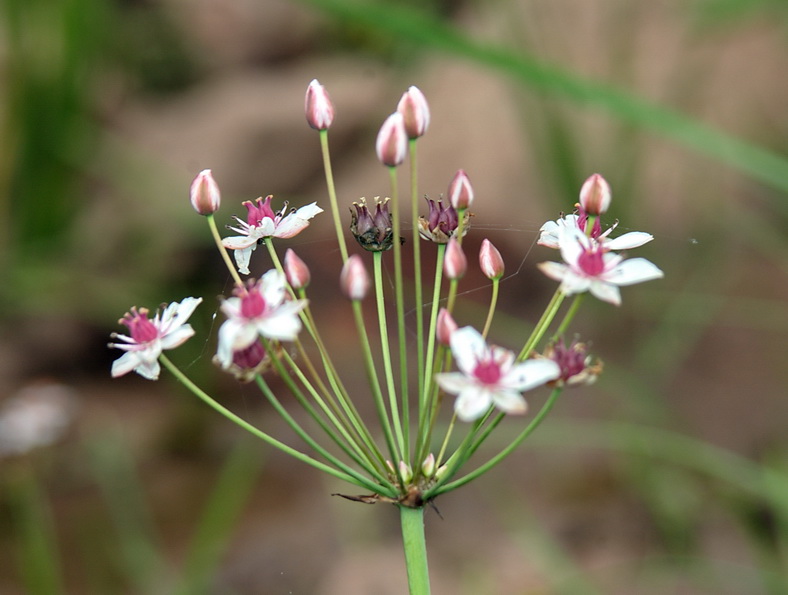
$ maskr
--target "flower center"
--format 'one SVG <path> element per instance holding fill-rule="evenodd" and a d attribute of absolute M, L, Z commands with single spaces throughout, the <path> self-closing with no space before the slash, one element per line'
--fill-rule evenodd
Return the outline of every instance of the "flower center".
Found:
<path fill-rule="evenodd" d="M 589 277 L 593 277 L 601 275 L 605 271 L 604 252 L 601 248 L 591 248 L 583 250 L 577 261 L 577 265 L 582 272 Z"/>
<path fill-rule="evenodd" d="M 241 313 L 244 318 L 249 319 L 257 318 L 263 315 L 266 310 L 266 302 L 260 292 L 254 288 L 250 291 L 245 291 L 241 296 Z"/>
<path fill-rule="evenodd" d="M 120 322 L 129 329 L 131 337 L 137 344 L 147 343 L 156 339 L 159 335 L 158 330 L 154 324 L 148 318 L 148 310 L 144 308 L 138 311 L 134 309 L 123 318 Z"/>
<path fill-rule="evenodd" d="M 472 375 L 481 383 L 485 385 L 496 385 L 500 379 L 502 375 L 500 367 L 497 362 L 491 359 L 478 361 Z"/>

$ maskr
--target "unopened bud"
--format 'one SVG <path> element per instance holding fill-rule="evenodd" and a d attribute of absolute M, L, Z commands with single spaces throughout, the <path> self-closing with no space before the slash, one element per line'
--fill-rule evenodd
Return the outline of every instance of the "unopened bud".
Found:
<path fill-rule="evenodd" d="M 368 292 L 370 285 L 370 279 L 362 260 L 359 255 L 355 254 L 350 256 L 343 266 L 340 277 L 340 285 L 344 295 L 355 302 L 364 298 Z"/>
<path fill-rule="evenodd" d="M 414 139 L 419 137 L 425 134 L 429 126 L 430 120 L 430 112 L 428 104 L 424 95 L 417 87 L 411 86 L 403 95 L 396 110 L 403 115 L 405 129 L 409 138 Z"/>
<path fill-rule="evenodd" d="M 431 452 L 425 459 L 422 464 L 421 470 L 424 477 L 430 479 L 435 472 L 436 468 L 436 461 L 434 456 Z"/>
<path fill-rule="evenodd" d="M 196 212 L 202 215 L 211 215 L 219 209 L 221 199 L 219 187 L 212 176 L 210 169 L 205 169 L 198 174 L 193 181 L 190 188 L 190 200 L 192 205 Z"/>
<path fill-rule="evenodd" d="M 479 261 L 481 270 L 486 277 L 492 280 L 500 279 L 503 276 L 505 267 L 501 254 L 489 240 L 485 238 L 482 243 L 479 254 Z"/>
<path fill-rule="evenodd" d="M 411 481 L 413 477 L 413 473 L 411 467 L 404 461 L 400 461 L 398 466 L 399 468 L 399 473 L 402 480 L 406 485 Z"/>
<path fill-rule="evenodd" d="M 611 202 L 611 190 L 609 185 L 605 179 L 600 175 L 595 173 L 586 180 L 580 190 L 580 206 L 585 213 L 592 216 L 597 216 L 605 213 L 608 209 Z"/>
<path fill-rule="evenodd" d="M 436 325 L 436 337 L 439 343 L 446 346 L 450 346 L 450 338 L 453 332 L 457 330 L 458 326 L 449 311 L 445 308 L 441 308 L 438 314 Z"/>
<path fill-rule="evenodd" d="M 444 258 L 444 272 L 449 280 L 455 280 L 463 277 L 467 269 L 467 260 L 461 246 L 455 238 L 451 238 L 447 245 Z"/>
<path fill-rule="evenodd" d="M 284 269 L 287 280 L 291 287 L 296 290 L 304 288 L 309 284 L 311 277 L 309 269 L 304 261 L 298 257 L 292 249 L 288 248 L 285 254 L 284 261 Z"/>
<path fill-rule="evenodd" d="M 474 192 L 469 179 L 464 170 L 459 169 L 450 183 L 447 194 L 450 203 L 456 210 L 469 208 L 474 198 Z"/>
<path fill-rule="evenodd" d="M 395 167 L 399 165 L 404 161 L 407 151 L 408 136 L 406 131 L 402 114 L 398 112 L 393 112 L 384 122 L 378 134 L 376 142 L 376 150 L 378 158 L 384 165 L 391 167 Z"/>
<path fill-rule="evenodd" d="M 331 126 L 334 116 L 334 107 L 325 88 L 314 78 L 307 88 L 305 99 L 305 112 L 307 121 L 312 128 L 319 130 L 326 130 Z"/>

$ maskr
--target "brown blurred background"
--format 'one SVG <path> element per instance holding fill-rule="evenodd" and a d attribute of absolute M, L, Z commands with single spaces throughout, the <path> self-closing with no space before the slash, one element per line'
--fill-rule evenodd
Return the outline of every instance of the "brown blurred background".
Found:
<path fill-rule="evenodd" d="M 108 336 L 125 310 L 200 295 L 206 300 L 192 320 L 199 334 L 172 357 L 229 407 L 275 435 L 298 444 L 253 387 L 237 385 L 214 369 L 217 299 L 231 284 L 202 219 L 188 206 L 188 184 L 200 169 L 211 168 L 223 192 L 220 226 L 245 213 L 239 202 L 270 194 L 295 206 L 315 201 L 328 208 L 317 135 L 304 123 L 303 92 L 314 77 L 328 87 L 337 112 L 329 137 L 342 212 L 355 199 L 389 194 L 387 173 L 374 158 L 374 135 L 409 84 L 424 91 L 432 111 L 432 126 L 420 145 L 420 192 L 437 199 L 459 167 L 468 171 L 477 195 L 468 252 L 471 263 L 484 236 L 502 251 L 508 268 L 491 337 L 516 350 L 556 287 L 533 266 L 556 255 L 534 244 L 541 223 L 571 209 L 584 178 L 598 171 L 611 183 L 619 229 L 653 232 L 656 240 L 636 252 L 662 267 L 666 279 L 625 289 L 621 308 L 588 299 L 573 326 L 605 362 L 605 373 L 594 387 L 568 391 L 534 439 L 485 477 L 438 500 L 425 517 L 434 593 L 780 593 L 785 586 L 786 514 L 750 478 L 786 485 L 788 289 L 786 164 L 788 78 L 788 14 L 783 3 L 764 0 L 704 0 L 646 3 L 621 0 L 442 0 L 384 3 L 385 20 L 351 2 L 263 0 L 7 0 L 3 3 L 0 201 L 0 399 L 54 384 L 70 392 L 75 406 L 68 432 L 56 445 L 0 459 L 0 592 L 400 594 L 406 590 L 396 509 L 387 505 L 365 506 L 329 496 L 353 490 L 252 440 L 201 404 L 166 374 L 155 384 L 134 375 L 110 381 Z M 327 212 L 298 237 L 277 244 L 294 248 L 313 270 L 311 298 L 345 369 L 357 367 L 350 312 L 335 290 L 340 261 Z M 690 126 L 671 134 L 658 114 L 617 112 L 604 98 L 609 88 L 669 109 L 780 157 L 750 155 L 766 176 L 719 158 L 720 144 Z M 457 320 L 480 326 L 489 294 L 484 277 L 468 275 Z M 546 66 L 542 75 L 522 76 L 484 56 L 491 46 Z M 39 537 L 48 544 L 49 570 L 39 572 L 25 553 Z M 261 249 L 253 255 L 253 273 L 270 267 Z M 580 92 L 560 83 L 564 72 L 583 81 Z M 478 51 L 453 43 L 448 27 Z M 520 425 L 502 427 L 499 447 Z M 538 391 L 528 398 L 535 410 L 546 396 Z M 52 582 L 29 579 L 51 572 Z M 211 506 L 215 492 L 228 500 Z"/>

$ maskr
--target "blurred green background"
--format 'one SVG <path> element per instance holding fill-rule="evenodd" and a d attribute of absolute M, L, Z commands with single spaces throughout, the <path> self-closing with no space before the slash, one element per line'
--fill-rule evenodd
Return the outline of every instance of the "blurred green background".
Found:
<path fill-rule="evenodd" d="M 239 202 L 271 193 L 296 205 L 326 198 L 317 137 L 303 119 L 303 94 L 312 77 L 327 86 L 337 111 L 330 142 L 341 203 L 388 193 L 387 175 L 374 158 L 374 134 L 408 85 L 417 84 L 430 101 L 433 124 L 420 146 L 421 192 L 437 198 L 458 168 L 466 169 L 477 193 L 469 253 L 489 236 L 508 262 L 499 315 L 490 336 L 515 349 L 555 289 L 533 266 L 555 255 L 533 245 L 541 223 L 571 209 L 584 178 L 598 171 L 612 184 L 614 199 L 608 222 L 653 233 L 655 241 L 637 251 L 665 270 L 665 280 L 625 289 L 620 309 L 587 299 L 574 326 L 605 362 L 605 374 L 593 388 L 566 392 L 549 421 L 501 468 L 436 502 L 440 515 L 427 512 L 427 534 L 434 593 L 788 593 L 788 364 L 788 117 L 788 4 L 779 0 L 496 0 L 362 1 L 320 0 L 3 0 L 0 21 L 0 139 L 0 399 L 8 400 L 22 389 L 56 383 L 75 394 L 76 412 L 66 437 L 54 446 L 0 459 L 0 593 L 403 593 L 405 583 L 396 512 L 382 505 L 366 507 L 329 497 L 344 487 L 242 436 L 241 431 L 206 410 L 166 375 L 155 384 L 134 376 L 111 382 L 108 336 L 125 310 L 200 295 L 207 301 L 192 321 L 199 334 L 173 357 L 232 408 L 278 436 L 288 432 L 251 387 L 236 385 L 214 371 L 216 297 L 231 286 L 202 219 L 188 205 L 188 185 L 197 171 L 210 166 L 223 192 L 220 226 L 243 214 Z M 352 331 L 343 301 L 334 296 L 339 263 L 327 215 L 287 244 L 312 266 L 314 295 L 337 343 Z M 469 276 L 460 312 L 463 322 L 481 324 L 488 293 L 483 278 Z M 259 272 L 268 268 L 260 251 L 252 258 Z M 353 354 L 339 353 L 340 365 L 354 366 Z"/>

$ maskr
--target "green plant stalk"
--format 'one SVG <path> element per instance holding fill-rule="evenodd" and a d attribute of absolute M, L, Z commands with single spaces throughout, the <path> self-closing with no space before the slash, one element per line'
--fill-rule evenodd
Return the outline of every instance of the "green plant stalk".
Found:
<path fill-rule="evenodd" d="M 577 312 L 587 292 L 583 292 L 576 295 L 565 315 L 562 321 L 553 335 L 550 340 L 551 343 L 557 340 L 561 337 L 565 335 L 567 329 Z"/>
<path fill-rule="evenodd" d="M 348 253 L 339 212 L 335 186 L 330 158 L 328 139 L 328 129 L 319 131 L 323 164 L 333 219 L 338 242 L 343 263 L 347 261 L 348 257 Z"/>
<path fill-rule="evenodd" d="M 389 400 L 390 413 L 399 451 L 403 455 L 407 452 L 405 447 L 402 426 L 403 422 L 400 417 L 389 344 L 382 274 L 382 252 L 373 252 L 374 270 L 374 282 L 382 356 Z"/>
<path fill-rule="evenodd" d="M 400 517 L 409 589 L 410 595 L 430 595 L 430 586 L 423 515 L 424 507 L 413 508 L 400 505 Z"/>
<path fill-rule="evenodd" d="M 255 427 L 221 405 L 196 385 L 171 362 L 164 354 L 159 356 L 159 361 L 191 392 L 210 407 L 243 429 L 272 446 L 282 451 L 300 461 L 329 474 L 341 480 L 363 487 L 369 487 L 364 483 L 360 483 L 351 476 L 313 458 L 283 443 Z"/>
<path fill-rule="evenodd" d="M 396 166 L 388 167 L 392 193 L 391 200 L 391 208 L 393 235 L 395 304 L 396 308 L 399 352 L 401 412 L 401 419 L 395 420 L 401 426 L 404 436 L 404 444 L 401 452 L 404 460 L 408 460 L 410 448 L 409 439 L 409 410 L 408 361 L 404 308 L 404 286 L 402 264 L 401 227 Z M 381 337 L 382 342 L 386 341 L 387 337 Z"/>
<path fill-rule="evenodd" d="M 363 318 L 363 314 L 360 301 L 354 300 L 352 304 L 355 320 L 362 349 L 365 368 L 376 409 L 392 462 L 402 460 L 401 454 L 397 450 L 383 397 L 381 388 L 373 358 L 370 345 Z M 395 469 L 400 468 L 395 464 Z"/>
<path fill-rule="evenodd" d="M 442 485 L 438 484 L 425 492 L 424 498 L 428 499 L 456 489 L 477 478 L 491 469 L 499 463 L 512 452 L 538 427 L 550 412 L 562 391 L 563 387 L 556 387 L 538 413 L 520 434 L 505 448 L 481 466 L 457 480 Z M 482 439 L 475 442 L 467 454 L 466 461 L 471 455 L 489 433 L 482 434 Z"/>
<path fill-rule="evenodd" d="M 213 237 L 219 251 L 236 285 L 243 286 L 243 283 L 235 266 L 230 258 L 228 251 L 224 246 L 212 213 L 206 216 L 206 217 Z"/>
<path fill-rule="evenodd" d="M 255 377 L 257 385 L 280 416 L 302 440 L 333 466 L 354 479 L 353 483 L 363 486 L 375 492 L 381 492 L 380 486 L 339 460 L 319 444 L 309 433 L 304 430 L 281 404 L 260 374 Z M 313 418 L 330 437 L 352 458 L 350 453 L 336 437 L 336 435 L 329 431 L 325 423 L 315 414 Z M 283 365 L 274 360 L 280 375 L 285 377 Z M 288 388 L 295 394 L 300 393 L 290 380 Z M 356 461 L 362 466 L 367 467 L 362 462 Z M 299 400 L 303 404 L 303 394 Z M 393 492 L 384 492 L 387 496 Z"/>
<path fill-rule="evenodd" d="M 532 350 L 539 342 L 546 332 L 553 320 L 566 296 L 559 286 L 542 315 L 539 321 L 526 342 L 517 358 L 518 362 L 527 358 Z"/>
<path fill-rule="evenodd" d="M 500 278 L 495 278 L 492 282 L 492 294 L 488 313 L 482 333 L 482 335 L 486 340 L 496 308 L 499 291 L 499 284 Z"/>
<path fill-rule="evenodd" d="M 417 387 L 424 387 L 425 381 L 424 336 L 423 295 L 418 208 L 418 173 L 417 150 L 417 139 L 409 139 L 411 193 L 413 258 L 414 270 L 414 296 L 416 307 L 416 346 L 417 368 Z M 421 419 L 423 413 L 422 409 L 423 401 L 419 402 L 419 418 Z"/>

